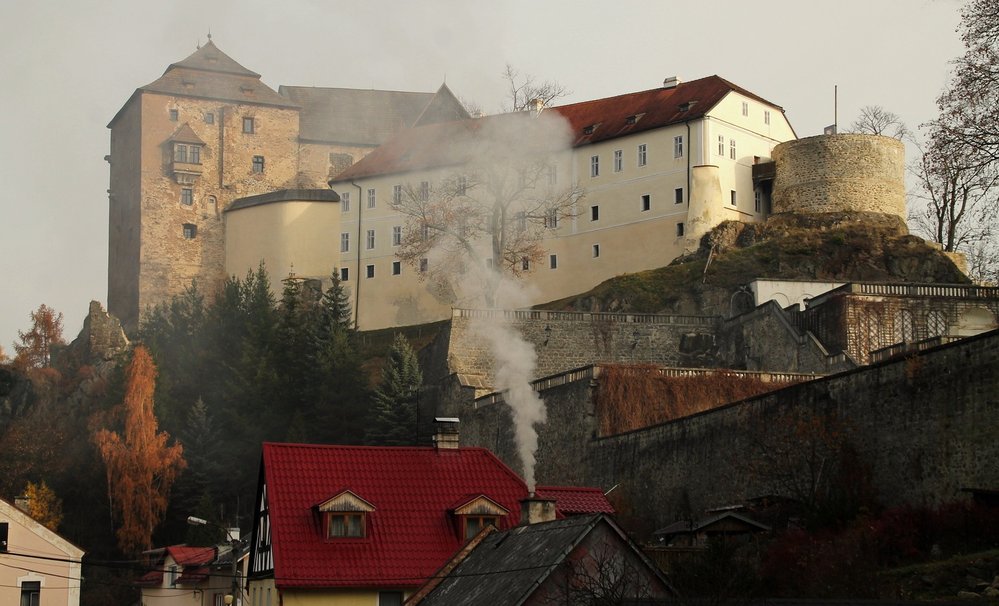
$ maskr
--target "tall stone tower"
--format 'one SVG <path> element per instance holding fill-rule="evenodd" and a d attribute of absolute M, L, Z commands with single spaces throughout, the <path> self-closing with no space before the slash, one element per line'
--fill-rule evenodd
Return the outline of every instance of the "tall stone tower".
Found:
<path fill-rule="evenodd" d="M 141 313 L 148 307 L 169 299 L 196 281 L 203 290 L 211 293 L 224 277 L 224 228 L 222 211 L 236 198 L 297 186 L 300 107 L 260 81 L 260 75 L 241 66 L 210 42 L 183 60 L 170 65 L 159 79 L 137 89 L 108 125 L 111 134 L 109 209 L 109 311 L 120 318 L 127 331 L 136 329 Z"/>

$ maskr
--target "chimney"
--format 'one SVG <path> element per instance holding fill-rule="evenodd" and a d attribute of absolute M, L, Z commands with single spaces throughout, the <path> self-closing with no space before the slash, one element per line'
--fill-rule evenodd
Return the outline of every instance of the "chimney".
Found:
<path fill-rule="evenodd" d="M 26 495 L 20 495 L 15 497 L 14 503 L 16 508 L 25 513 L 30 513 L 30 498 Z"/>
<path fill-rule="evenodd" d="M 458 427 L 459 419 L 456 417 L 435 417 L 436 430 L 433 440 L 437 450 L 457 450 L 459 447 L 459 434 Z"/>
<path fill-rule="evenodd" d="M 535 116 L 539 115 L 542 111 L 544 107 L 544 101 L 539 98 L 533 98 L 528 103 L 528 108 L 531 113 Z"/>
<path fill-rule="evenodd" d="M 664 80 L 663 85 L 663 89 L 671 89 L 677 87 L 681 83 L 680 79 L 676 76 L 669 76 Z"/>
<path fill-rule="evenodd" d="M 528 497 L 520 501 L 521 505 L 521 525 L 528 525 L 552 521 L 556 520 L 556 503 L 555 499 L 538 497 L 533 491 Z"/>

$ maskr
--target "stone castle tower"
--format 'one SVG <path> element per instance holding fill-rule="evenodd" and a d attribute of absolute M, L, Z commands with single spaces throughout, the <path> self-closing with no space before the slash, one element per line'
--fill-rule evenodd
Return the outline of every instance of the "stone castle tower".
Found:
<path fill-rule="evenodd" d="M 469 117 L 457 99 L 444 85 L 435 93 L 295 87 L 280 87 L 279 93 L 262 82 L 260 75 L 240 65 L 210 41 L 185 59 L 170 65 L 159 79 L 137 89 L 109 123 L 111 135 L 109 205 L 109 280 L 108 307 L 129 332 L 137 327 L 141 312 L 182 292 L 195 280 L 201 291 L 212 294 L 225 277 L 225 211 L 238 199 L 288 189 L 327 189 L 326 181 L 355 162 L 404 126 Z M 289 272 L 289 268 L 268 268 L 273 273 Z"/>

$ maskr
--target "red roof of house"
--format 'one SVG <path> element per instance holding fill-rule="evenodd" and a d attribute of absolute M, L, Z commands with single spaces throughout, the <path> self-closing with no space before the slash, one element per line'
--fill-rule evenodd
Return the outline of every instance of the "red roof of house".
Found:
<path fill-rule="evenodd" d="M 558 513 L 564 516 L 598 513 L 614 514 L 615 510 L 600 488 L 584 487 L 572 487 L 542 486 L 538 485 L 535 491 L 538 497 L 556 500 L 556 508 Z"/>
<path fill-rule="evenodd" d="M 520 501 L 529 494 L 523 480 L 488 450 L 480 448 L 441 449 L 430 447 L 376 447 L 264 443 L 262 461 L 270 521 L 275 584 L 279 587 L 416 587 L 433 574 L 462 545 L 462 529 L 452 513 L 455 508 L 482 494 L 511 512 L 499 521 L 501 531 L 519 523 Z M 347 489 L 375 507 L 367 516 L 367 537 L 325 540 L 321 518 L 316 506 Z"/>
<path fill-rule="evenodd" d="M 192 547 L 185 545 L 174 545 L 165 548 L 167 554 L 174 559 L 177 564 L 183 566 L 198 566 L 210 563 L 216 558 L 215 547 Z"/>
<path fill-rule="evenodd" d="M 542 115 L 558 115 L 565 119 L 570 134 L 568 143 L 576 147 L 658 128 L 702 117 L 730 92 L 736 92 L 783 111 L 780 107 L 716 75 L 680 84 L 671 88 L 660 88 L 549 108 L 543 111 Z M 404 130 L 339 175 L 336 183 L 374 175 L 400 173 L 436 167 L 460 165 L 476 157 L 481 133 L 516 132 L 518 125 L 534 118 L 530 112 L 517 112 L 423 126 Z M 561 147 L 560 141 L 548 141 L 555 147 Z"/>

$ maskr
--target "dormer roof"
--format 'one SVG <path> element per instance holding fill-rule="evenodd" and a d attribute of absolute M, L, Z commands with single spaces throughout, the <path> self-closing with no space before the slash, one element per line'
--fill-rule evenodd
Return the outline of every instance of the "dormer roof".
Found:
<path fill-rule="evenodd" d="M 195 133 L 186 121 L 169 139 L 169 141 L 177 143 L 182 143 L 200 145 L 205 145 L 204 141 Z"/>
<path fill-rule="evenodd" d="M 344 490 L 323 502 L 316 505 L 317 510 L 323 512 L 371 512 L 375 510 L 375 506 L 370 503 L 349 490 Z"/>

